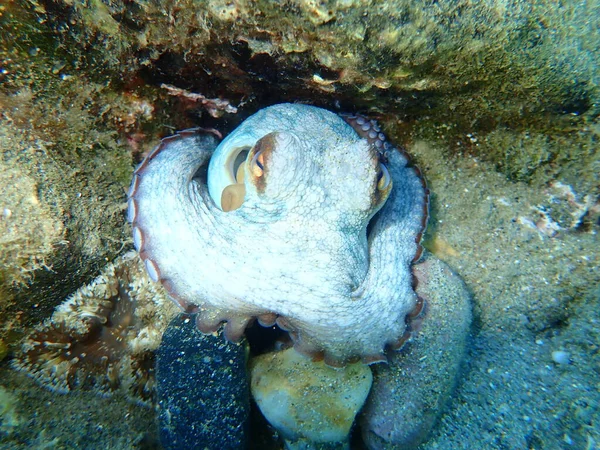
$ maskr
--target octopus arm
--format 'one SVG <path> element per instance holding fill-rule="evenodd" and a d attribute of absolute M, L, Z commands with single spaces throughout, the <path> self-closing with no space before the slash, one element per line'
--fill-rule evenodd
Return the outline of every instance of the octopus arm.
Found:
<path fill-rule="evenodd" d="M 313 357 L 322 355 L 328 365 L 338 367 L 359 360 L 369 364 L 386 361 L 385 352 L 387 348 L 397 348 L 408 338 L 407 319 L 418 307 L 418 298 L 413 288 L 412 264 L 418 257 L 420 250 L 419 240 L 424 227 L 427 204 L 427 191 L 416 169 L 407 166 L 407 159 L 397 149 L 389 148 L 387 166 L 393 181 L 392 192 L 383 207 L 372 219 L 368 238 L 369 266 L 365 279 L 355 291 L 342 292 L 322 305 L 327 304 L 330 312 L 321 314 L 322 320 L 307 322 L 290 317 L 279 317 L 277 323 L 284 329 L 288 330 L 297 350 Z"/>
<path fill-rule="evenodd" d="M 197 310 L 191 299 L 204 296 L 206 292 L 198 292 L 202 285 L 198 284 L 193 285 L 188 281 L 198 279 L 194 273 L 197 268 L 195 261 L 203 261 L 210 257 L 211 246 L 205 244 L 214 238 L 215 216 L 221 213 L 209 198 L 204 184 L 193 180 L 207 164 L 217 144 L 216 138 L 210 134 L 189 130 L 165 139 L 152 151 L 136 170 L 129 193 L 128 208 L 128 218 L 133 227 L 134 244 L 144 262 L 149 275 L 153 280 L 162 282 L 175 302 L 186 311 L 193 312 Z"/>
<path fill-rule="evenodd" d="M 356 303 L 364 319 L 359 323 L 362 328 L 357 334 L 361 339 L 364 347 L 362 359 L 368 362 L 377 362 L 385 359 L 376 357 L 387 347 L 398 348 L 406 338 L 406 316 L 411 314 L 416 307 L 418 298 L 413 289 L 412 263 L 417 259 L 420 252 L 420 236 L 423 230 L 427 205 L 427 191 L 416 169 L 407 166 L 407 160 L 397 149 L 390 149 L 388 153 L 388 169 L 393 180 L 392 192 L 383 207 L 372 219 L 368 238 L 369 250 L 369 269 L 364 282 L 354 294 L 358 297 Z"/>

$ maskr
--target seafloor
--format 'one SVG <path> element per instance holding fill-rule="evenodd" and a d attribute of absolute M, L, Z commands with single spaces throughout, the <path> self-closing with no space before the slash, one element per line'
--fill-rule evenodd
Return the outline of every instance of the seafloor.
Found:
<path fill-rule="evenodd" d="M 600 162 L 598 2 L 527 2 L 450 2 L 445 6 L 406 1 L 370 2 L 285 1 L 280 10 L 266 2 L 86 2 L 25 0 L 0 4 L 0 387 L 0 448 L 159 448 L 154 410 L 119 391 L 108 396 L 80 388 L 64 394 L 49 390 L 13 367 L 25 335 L 51 316 L 55 307 L 101 272 L 102 268 L 132 248 L 131 231 L 125 221 L 126 190 L 135 164 L 164 136 L 190 126 L 214 127 L 226 132 L 258 108 L 283 101 L 299 101 L 377 117 L 391 140 L 406 147 L 426 178 L 430 192 L 430 220 L 424 246 L 461 276 L 472 294 L 474 321 L 463 368 L 455 393 L 423 449 L 600 449 Z"/>

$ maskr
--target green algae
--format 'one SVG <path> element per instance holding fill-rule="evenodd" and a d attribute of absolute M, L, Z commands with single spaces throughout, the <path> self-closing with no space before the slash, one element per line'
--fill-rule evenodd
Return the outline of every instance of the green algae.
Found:
<path fill-rule="evenodd" d="M 5 63 L 0 78 L 0 131 L 4 188 L 2 201 L 4 213 L 0 253 L 2 288 L 5 293 L 0 309 L 2 335 L 12 343 L 19 335 L 24 324 L 35 323 L 48 314 L 57 303 L 121 250 L 129 235 L 123 223 L 125 193 L 132 171 L 131 153 L 125 150 L 118 134 L 112 126 L 125 108 L 126 102 L 111 95 L 107 86 L 91 82 L 68 61 L 57 55 L 47 40 L 48 30 L 41 26 L 36 11 L 4 9 L 2 18 L 3 25 L 12 30 L 19 39 L 3 40 L 0 52 Z M 105 102 L 119 100 L 103 111 Z"/>
<path fill-rule="evenodd" d="M 551 2 L 482 2 L 416 3 L 405 0 L 366 3 L 350 1 L 340 2 L 291 1 L 283 4 L 265 1 L 222 1 L 200 2 L 172 0 L 160 2 L 81 2 L 64 1 L 42 3 L 55 24 L 69 23 L 69 32 L 60 32 L 57 37 L 82 53 L 92 50 L 93 56 L 86 59 L 90 65 L 115 77 L 133 76 L 145 67 L 155 76 L 167 70 L 186 86 L 215 89 L 214 80 L 222 81 L 216 91 L 222 94 L 264 96 L 267 88 L 292 93 L 300 91 L 313 98 L 323 93 L 320 85 L 307 83 L 316 74 L 332 82 L 328 98 L 334 93 L 367 109 L 376 101 L 385 102 L 384 109 L 392 113 L 435 116 L 449 121 L 469 116 L 470 121 L 506 123 L 532 117 L 544 110 L 581 114 L 594 109 L 598 94 L 596 77 L 593 72 L 598 54 L 593 42 L 599 37 L 592 16 L 571 4 L 557 5 Z M 237 81 L 231 78 L 231 70 L 237 75 Z M 574 29 L 574 22 L 585 26 Z M 255 75 L 264 82 L 256 84 Z"/>

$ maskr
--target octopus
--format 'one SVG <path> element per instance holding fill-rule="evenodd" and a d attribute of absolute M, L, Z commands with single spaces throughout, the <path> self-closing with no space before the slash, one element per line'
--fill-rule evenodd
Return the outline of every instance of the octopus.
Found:
<path fill-rule="evenodd" d="M 296 104 L 279 104 L 259 110 L 219 143 L 220 134 L 214 130 L 192 129 L 164 139 L 136 168 L 128 196 L 128 220 L 132 223 L 134 244 L 152 280 L 162 283 L 171 298 L 186 312 L 195 315 L 197 328 L 204 333 L 214 332 L 224 324 L 225 337 L 235 342 L 255 319 L 263 326 L 277 325 L 290 334 L 295 350 L 335 367 L 358 361 L 370 364 L 385 361 L 388 350 L 400 348 L 410 336 L 411 322 L 423 309 L 423 301 L 416 295 L 412 266 L 421 256 L 420 240 L 427 220 L 428 191 L 418 170 L 410 164 L 407 155 L 390 144 L 375 122 L 358 115 L 339 115 L 318 107 Z"/>

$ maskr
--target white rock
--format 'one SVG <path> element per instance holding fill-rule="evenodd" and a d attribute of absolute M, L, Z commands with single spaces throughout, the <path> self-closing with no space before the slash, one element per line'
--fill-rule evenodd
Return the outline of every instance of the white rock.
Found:
<path fill-rule="evenodd" d="M 372 373 L 368 366 L 361 363 L 353 364 L 341 369 L 335 369 L 327 366 L 322 362 L 314 362 L 291 348 L 282 352 L 271 353 L 259 356 L 251 361 L 251 390 L 254 398 L 263 414 L 285 439 L 288 448 L 296 448 L 301 441 L 305 448 L 311 448 L 311 443 L 341 443 L 344 447 L 355 417 L 366 399 L 372 384 Z"/>
<path fill-rule="evenodd" d="M 567 351 L 553 351 L 551 356 L 553 361 L 558 364 L 569 364 L 570 362 L 570 355 Z"/>

